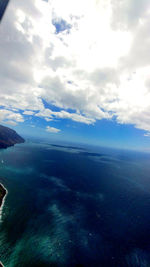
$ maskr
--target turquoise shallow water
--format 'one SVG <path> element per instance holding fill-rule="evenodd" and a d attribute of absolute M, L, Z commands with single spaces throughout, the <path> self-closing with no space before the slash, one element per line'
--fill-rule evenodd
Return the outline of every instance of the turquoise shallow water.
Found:
<path fill-rule="evenodd" d="M 67 267 L 74 266 L 112 266 L 116 267 L 139 266 L 150 266 L 150 217 L 149 213 L 150 207 L 150 156 L 147 154 L 100 149 L 94 152 L 94 149 L 65 147 L 55 146 L 49 144 L 25 143 L 0 151 L 0 181 L 7 188 L 8 193 L 3 210 L 0 225 L 0 259 L 6 267 L 43 266 Z"/>

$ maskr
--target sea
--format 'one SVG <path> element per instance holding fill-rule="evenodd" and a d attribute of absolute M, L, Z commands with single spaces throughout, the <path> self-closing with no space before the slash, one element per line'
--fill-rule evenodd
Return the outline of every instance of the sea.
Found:
<path fill-rule="evenodd" d="M 150 267 L 150 154 L 126 150 L 121 150 L 79 145 L 54 144 L 38 141 L 27 141 L 26 143 L 17 145 L 0 151 L 0 181 L 8 191 L 0 218 L 0 260 L 5 267 L 126 267 Z"/>

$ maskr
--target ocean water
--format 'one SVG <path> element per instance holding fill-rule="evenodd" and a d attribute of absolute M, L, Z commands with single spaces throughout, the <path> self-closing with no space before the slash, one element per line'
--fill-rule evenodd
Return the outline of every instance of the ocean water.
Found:
<path fill-rule="evenodd" d="M 0 151 L 0 182 L 7 188 L 8 192 L 0 219 L 0 259 L 5 267 L 38 267 L 42 266 L 65 267 L 106 267 L 104 266 L 112 267 L 150 267 L 150 154 L 146 154 L 135 152 L 104 149 L 101 148 L 97 149 L 90 147 L 81 147 L 63 146 L 29 142 Z"/>

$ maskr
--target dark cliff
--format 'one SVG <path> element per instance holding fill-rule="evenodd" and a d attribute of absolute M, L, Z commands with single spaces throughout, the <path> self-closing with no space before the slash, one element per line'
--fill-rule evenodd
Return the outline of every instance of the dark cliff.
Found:
<path fill-rule="evenodd" d="M 11 146 L 15 145 L 13 144 L 22 143 L 26 141 L 20 136 L 16 133 L 17 132 L 7 127 L 0 125 L 0 148 L 6 148 L 10 146 Z"/>
<path fill-rule="evenodd" d="M 4 188 L 2 184 L 0 184 L 0 207 L 1 207 L 3 199 L 5 196 L 7 192 L 5 188 Z M 1 266 L 1 265 L 0 264 L 0 266 Z"/>

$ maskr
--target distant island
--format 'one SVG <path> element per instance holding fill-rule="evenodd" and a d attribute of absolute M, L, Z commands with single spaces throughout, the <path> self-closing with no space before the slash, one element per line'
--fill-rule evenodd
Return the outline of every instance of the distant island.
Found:
<path fill-rule="evenodd" d="M 6 148 L 14 145 L 18 143 L 24 143 L 25 141 L 22 137 L 17 134 L 16 131 L 13 130 L 7 127 L 0 125 L 0 148 Z"/>

